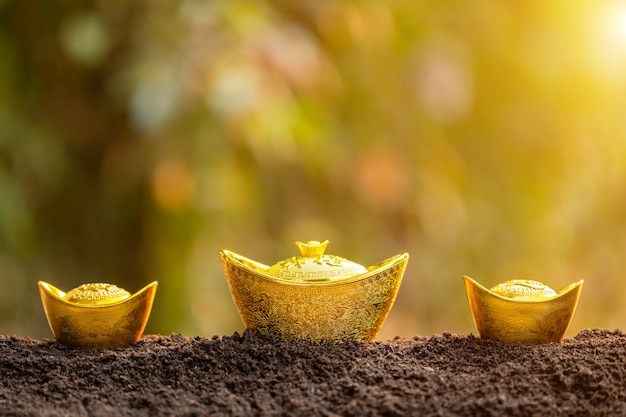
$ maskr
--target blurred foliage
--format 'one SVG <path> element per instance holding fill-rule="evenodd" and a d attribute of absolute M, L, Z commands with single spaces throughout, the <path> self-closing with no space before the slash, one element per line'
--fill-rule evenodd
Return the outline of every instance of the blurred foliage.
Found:
<path fill-rule="evenodd" d="M 585 327 L 621 327 L 626 320 L 626 282 L 620 278 L 626 243 L 626 10 L 620 1 L 496 2 L 397 0 L 387 1 L 171 1 L 0 0 L 0 333 L 50 337 L 35 285 L 40 278 L 68 290 L 84 282 L 111 281 L 133 292 L 155 279 L 160 285 L 147 333 L 230 334 L 243 329 L 228 292 L 217 252 L 223 247 L 268 264 L 295 254 L 294 240 L 330 239 L 329 252 L 368 265 L 407 250 L 411 256 L 403 285 L 380 338 L 452 331 L 475 334 L 461 279 L 466 274 L 489 286 L 511 278 L 539 279 L 558 290 L 581 278 L 587 281 L 569 335 Z"/>

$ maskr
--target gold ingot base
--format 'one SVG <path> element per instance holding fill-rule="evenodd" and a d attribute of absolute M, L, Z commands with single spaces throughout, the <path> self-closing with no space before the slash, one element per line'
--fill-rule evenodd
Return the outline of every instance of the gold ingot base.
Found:
<path fill-rule="evenodd" d="M 283 276 L 275 276 L 268 273 L 271 267 L 225 250 L 220 253 L 231 294 L 245 327 L 287 341 L 295 340 L 311 343 L 320 343 L 324 342 L 339 343 L 352 340 L 372 341 L 380 330 L 395 300 L 408 260 L 408 254 L 401 254 L 364 269 L 364 273 L 341 279 L 334 278 L 321 280 L 298 278 L 292 280 Z"/>
<path fill-rule="evenodd" d="M 148 320 L 156 291 L 157 282 L 151 283 L 133 295 L 110 284 L 85 284 L 67 293 L 44 281 L 39 281 L 38 285 L 43 306 L 50 327 L 57 341 L 71 347 L 81 349 L 109 349 L 125 347 L 139 340 L 142 335 Z"/>
<path fill-rule="evenodd" d="M 579 281 L 568 286 L 557 294 L 549 288 L 538 282 L 518 280 L 501 284 L 489 290 L 465 275 L 464 281 L 471 312 L 477 329 L 481 338 L 497 340 L 504 343 L 535 344 L 558 342 L 563 338 L 575 311 L 582 287 L 583 281 Z"/>

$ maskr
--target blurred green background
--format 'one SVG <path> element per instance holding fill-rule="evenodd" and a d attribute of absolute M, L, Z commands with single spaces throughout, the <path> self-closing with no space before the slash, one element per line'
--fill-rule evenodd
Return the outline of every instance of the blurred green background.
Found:
<path fill-rule="evenodd" d="M 225 248 L 269 265 L 297 253 L 294 240 L 330 240 L 328 251 L 368 266 L 405 250 L 411 257 L 398 298 L 379 339 L 448 332 L 475 333 L 462 282 L 465 273 L 489 287 L 512 278 L 538 279 L 558 290 L 579 279 L 586 280 L 569 336 L 586 327 L 623 328 L 626 321 L 626 280 L 622 275 L 626 256 L 626 6 L 618 1 L 469 1 L 465 0 L 317 1 L 0 0 L 0 333 L 51 338 L 35 283 L 41 279 L 67 290 L 85 282 L 110 282 L 134 292 L 155 279 L 160 285 L 146 333 L 201 335 L 228 334 L 244 330 L 228 291 L 217 252 Z"/>

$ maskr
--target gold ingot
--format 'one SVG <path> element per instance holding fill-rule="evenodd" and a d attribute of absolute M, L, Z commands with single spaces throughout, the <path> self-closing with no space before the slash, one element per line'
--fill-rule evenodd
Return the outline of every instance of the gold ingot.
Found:
<path fill-rule="evenodd" d="M 583 284 L 582 280 L 568 286 L 558 293 L 540 282 L 528 280 L 514 280 L 499 284 L 489 290 L 465 275 L 464 281 L 471 312 L 477 329 L 482 338 L 497 340 L 504 343 L 533 344 L 556 342 L 562 340 L 574 314 Z"/>
<path fill-rule="evenodd" d="M 50 284 L 40 280 L 38 284 L 43 306 L 49 325 L 57 341 L 71 347 L 82 349 L 109 349 L 127 346 L 139 340 L 142 335 L 149 317 L 157 287 L 157 282 L 153 282 L 133 295 L 115 285 L 103 283 L 92 283 L 84 284 L 66 293 Z"/>
<path fill-rule="evenodd" d="M 408 260 L 408 253 L 397 255 L 367 268 L 343 258 L 323 253 L 329 242 L 310 241 L 305 243 L 297 242 L 301 255 L 279 262 L 271 267 L 225 250 L 220 253 L 231 294 L 243 322 L 247 328 L 288 341 L 297 340 L 311 343 L 330 342 L 338 343 L 352 340 L 369 341 L 374 339 L 380 330 L 395 300 Z"/>

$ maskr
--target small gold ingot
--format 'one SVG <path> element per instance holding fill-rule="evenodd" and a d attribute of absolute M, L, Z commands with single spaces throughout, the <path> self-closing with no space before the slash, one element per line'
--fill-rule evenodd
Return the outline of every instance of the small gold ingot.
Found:
<path fill-rule="evenodd" d="M 568 286 L 558 293 L 540 282 L 527 280 L 512 280 L 495 286 L 489 290 L 465 275 L 464 281 L 471 312 L 477 329 L 482 338 L 498 340 L 504 343 L 533 344 L 556 342 L 562 340 L 574 314 L 583 284 L 582 280 Z"/>
<path fill-rule="evenodd" d="M 142 335 L 150 314 L 158 282 L 153 282 L 133 295 L 115 285 L 103 283 L 92 283 L 84 284 L 66 293 L 50 284 L 40 280 L 38 284 L 43 306 L 49 325 L 57 341 L 71 347 L 82 349 L 109 349 L 127 346 L 139 340 Z"/>
<path fill-rule="evenodd" d="M 369 341 L 374 339 L 380 330 L 395 300 L 408 260 L 408 253 L 397 255 L 367 268 L 337 256 L 323 254 L 328 242 L 309 241 L 305 243 L 296 242 L 302 254 L 277 263 L 271 267 L 225 250 L 220 252 L 228 284 L 235 304 L 246 327 L 287 341 L 296 340 L 312 343 L 329 342 L 339 343 L 351 340 Z"/>

